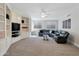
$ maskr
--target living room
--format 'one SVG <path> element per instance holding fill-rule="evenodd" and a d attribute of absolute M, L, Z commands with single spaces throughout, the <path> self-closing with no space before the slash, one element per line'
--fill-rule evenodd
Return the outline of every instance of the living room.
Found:
<path fill-rule="evenodd" d="M 79 17 L 79 10 L 78 12 L 79 8 L 79 3 L 34 3 L 36 4 L 32 3 L 9 3 L 5 4 L 1 3 L 3 4 L 0 3 L 0 14 L 3 16 L 0 16 L 0 17 L 4 17 L 0 19 L 1 20 L 0 23 L 1 21 L 0 30 L 1 30 L 0 33 L 0 55 L 11 56 L 9 55 L 14 56 L 14 55 L 19 56 L 21 56 L 19 55 L 24 56 L 25 54 L 25 56 L 29 55 L 30 57 L 30 55 L 34 56 L 32 55 L 38 56 L 43 55 L 43 56 L 47 55 L 51 56 L 56 55 L 79 55 L 79 49 L 78 51 L 79 47 L 79 32 L 78 34 L 79 27 L 78 29 L 79 22 L 78 24 L 79 20 L 78 21 Z M 65 54 L 64 51 L 67 50 L 67 51 Z M 42 34 L 41 32 L 42 29 Z M 64 32 L 65 34 L 62 33 Z M 6 14 L 6 18 L 5 16 Z M 53 33 L 54 32 L 56 33 Z M 45 50 L 46 49 L 48 50 Z M 52 51 L 53 50 L 55 51 Z M 71 52 L 72 51 L 74 52 Z M 57 53 L 59 54 L 56 54 Z"/>
<path fill-rule="evenodd" d="M 61 9 L 58 9 L 60 11 L 61 10 L 62 12 L 58 12 L 56 11 L 56 12 L 53 12 L 54 15 L 53 15 L 53 18 L 51 18 L 51 15 L 49 14 L 47 16 L 45 16 L 45 18 L 41 18 L 41 19 L 40 18 L 32 18 L 31 24 L 32 24 L 31 26 L 33 27 L 31 27 L 32 28 L 31 31 L 34 34 L 32 36 L 34 35 L 36 37 L 36 36 L 39 36 L 39 33 L 38 32 L 39 32 L 39 30 L 41 30 L 41 29 L 47 29 L 47 30 L 64 30 L 64 31 L 68 31 L 70 33 L 70 42 L 78 47 L 79 47 L 79 45 L 78 45 L 79 43 L 78 43 L 78 39 L 79 38 L 78 35 L 79 35 L 77 31 L 78 31 L 78 27 L 77 27 L 78 26 L 78 20 L 77 19 L 78 19 L 78 10 L 79 10 L 79 8 L 78 8 L 78 4 L 72 4 L 71 6 L 73 5 L 74 6 L 75 5 L 75 7 L 72 7 L 71 8 L 68 6 L 68 8 L 66 7 L 66 9 L 64 10 L 64 12 Z M 51 11 L 48 11 L 47 13 L 50 13 L 51 12 L 52 13 Z M 60 16 L 60 13 L 62 16 Z M 55 15 L 57 15 L 55 16 Z M 53 25 L 55 25 L 53 26 Z M 36 28 L 36 27 L 38 27 Z M 48 27 L 50 27 L 48 28 Z M 64 9 L 64 8 L 63 8 Z M 69 9 L 68 8 L 69 8 Z M 43 10 L 44 11 L 44 10 Z M 40 16 L 41 17 L 41 16 Z M 52 28 L 51 28 L 52 27 Z"/>

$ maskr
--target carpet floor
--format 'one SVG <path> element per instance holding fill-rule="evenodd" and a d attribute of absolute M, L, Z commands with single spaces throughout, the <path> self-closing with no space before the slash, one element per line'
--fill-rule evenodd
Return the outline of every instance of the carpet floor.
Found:
<path fill-rule="evenodd" d="M 23 39 L 11 45 L 11 46 L 8 50 L 6 54 L 3 56 L 79 56 L 79 48 L 76 47 L 68 43 L 66 44 L 58 44 L 53 40 L 55 39 L 50 39 L 47 41 L 46 41 L 41 38 L 26 38 L 28 39 Z"/>

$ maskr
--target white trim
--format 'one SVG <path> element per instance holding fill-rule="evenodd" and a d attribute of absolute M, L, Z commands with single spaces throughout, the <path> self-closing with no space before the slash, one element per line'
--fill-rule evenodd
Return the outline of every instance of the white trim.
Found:
<path fill-rule="evenodd" d="M 75 47 L 79 48 L 79 44 L 78 44 L 74 42 L 72 42 L 69 40 L 68 42 L 75 46 Z"/>
<path fill-rule="evenodd" d="M 77 47 L 78 48 L 79 48 L 79 44 L 75 43 L 72 44 Z"/>
<path fill-rule="evenodd" d="M 79 48 L 79 44 L 78 44 L 74 42 L 70 42 L 71 44 L 78 48 Z"/>

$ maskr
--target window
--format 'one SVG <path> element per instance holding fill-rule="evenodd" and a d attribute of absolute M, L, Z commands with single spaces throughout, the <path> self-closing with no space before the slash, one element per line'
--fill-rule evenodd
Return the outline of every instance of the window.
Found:
<path fill-rule="evenodd" d="M 55 29 L 56 26 L 54 25 L 47 25 L 47 28 L 50 29 Z"/>
<path fill-rule="evenodd" d="M 69 19 L 64 21 L 63 22 L 63 28 L 68 29 L 72 28 L 71 27 L 71 19 Z"/>
<path fill-rule="evenodd" d="M 71 28 L 71 19 L 68 19 L 68 28 Z"/>
<path fill-rule="evenodd" d="M 42 29 L 42 25 L 40 24 L 34 24 L 34 28 L 40 29 L 41 27 Z"/>

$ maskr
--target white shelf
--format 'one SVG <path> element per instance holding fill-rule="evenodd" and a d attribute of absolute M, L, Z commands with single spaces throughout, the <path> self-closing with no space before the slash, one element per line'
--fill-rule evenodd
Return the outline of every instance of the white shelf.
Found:
<path fill-rule="evenodd" d="M 4 8 L 4 3 L 0 3 L 0 8 Z"/>
<path fill-rule="evenodd" d="M 5 21 L 0 21 L 0 22 L 4 22 L 5 24 Z"/>
<path fill-rule="evenodd" d="M 5 17 L 5 15 L 1 14 L 0 15 L 1 16 Z"/>
<path fill-rule="evenodd" d="M 0 7 L 0 9 L 4 11 L 4 7 Z"/>
<path fill-rule="evenodd" d="M 6 30 L 0 30 L 0 32 L 4 31 Z"/>
<path fill-rule="evenodd" d="M 5 16 L 0 14 L 0 22 L 5 22 Z"/>

